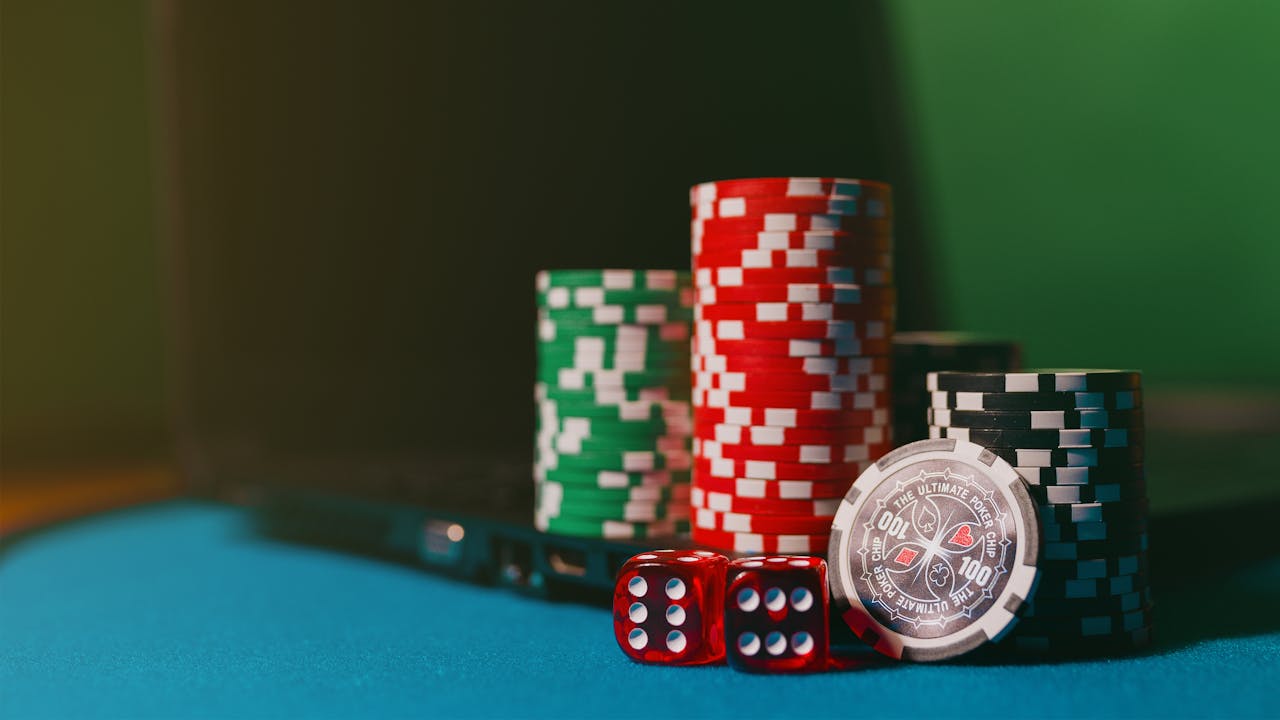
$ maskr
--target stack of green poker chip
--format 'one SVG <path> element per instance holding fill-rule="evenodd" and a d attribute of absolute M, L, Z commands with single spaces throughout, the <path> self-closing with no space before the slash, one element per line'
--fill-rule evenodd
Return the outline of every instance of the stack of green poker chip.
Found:
<path fill-rule="evenodd" d="M 537 274 L 537 368 L 535 382 L 537 425 L 535 440 L 535 527 L 549 533 L 620 539 L 642 539 L 672 536 L 689 532 L 689 487 L 691 467 L 690 346 L 694 294 L 690 272 L 666 270 L 547 270 Z"/>

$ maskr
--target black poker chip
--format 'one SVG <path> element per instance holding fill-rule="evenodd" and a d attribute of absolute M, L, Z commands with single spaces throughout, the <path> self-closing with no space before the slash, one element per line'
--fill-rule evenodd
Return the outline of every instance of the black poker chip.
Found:
<path fill-rule="evenodd" d="M 1042 525 L 1042 533 L 1047 542 L 1066 542 L 1103 541 L 1128 537 L 1148 530 L 1145 519 L 1140 522 L 1129 523 L 1109 522 L 1085 522 L 1059 525 L 1046 523 Z"/>
<path fill-rule="evenodd" d="M 1149 538 L 1144 534 L 1112 539 L 1100 540 L 1064 541 L 1044 542 L 1042 558 L 1048 560 L 1091 560 L 1132 554 L 1148 550 Z"/>
<path fill-rule="evenodd" d="M 989 450 L 1018 468 L 1031 467 L 1124 467 L 1144 464 L 1144 448 L 1140 446 L 1113 448 L 1061 448 L 1047 449 L 1015 448 L 983 445 Z"/>
<path fill-rule="evenodd" d="M 1155 638 L 1155 629 L 1150 625 L 1136 629 L 1098 636 L 1085 637 L 1073 634 L 1036 635 L 1016 629 L 993 651 L 997 657 L 1052 659 L 1115 657 L 1142 652 L 1151 646 Z"/>
<path fill-rule="evenodd" d="M 1021 467 L 1017 469 L 1030 486 L 1075 486 L 1079 487 L 1109 484 L 1128 484 L 1145 480 L 1145 466 L 1141 464 L 1123 464 L 1100 467 L 1077 466 L 1073 467 Z"/>
<path fill-rule="evenodd" d="M 1142 409 L 1124 410 L 1010 410 L 1006 411 L 986 410 L 969 411 L 929 407 L 926 413 L 926 419 L 929 424 L 941 427 L 960 427 L 994 429 L 1068 429 L 1127 428 L 1144 427 L 1144 413 Z"/>
<path fill-rule="evenodd" d="M 1133 523 L 1147 519 L 1149 505 L 1145 498 L 1124 503 L 1099 503 L 1095 502 L 1055 505 L 1041 505 L 1038 510 L 1043 523 L 1052 524 L 1075 524 L 1087 522 L 1100 522 Z"/>
<path fill-rule="evenodd" d="M 1040 506 L 1096 503 L 1109 504 L 1123 504 L 1145 499 L 1147 495 L 1145 480 L 1135 480 L 1130 482 L 1087 485 L 1028 485 L 1029 491 Z"/>
<path fill-rule="evenodd" d="M 1115 555 L 1110 557 L 1081 560 L 1052 560 L 1040 559 L 1039 564 L 1044 577 L 1057 578 L 1061 580 L 1070 579 L 1108 579 L 1112 577 L 1136 574 L 1149 571 L 1148 553 L 1140 552 L 1131 554 Z"/>
<path fill-rule="evenodd" d="M 1042 577 L 1030 601 L 1049 599 L 1055 600 L 1110 597 L 1131 593 L 1147 587 L 1150 583 L 1150 576 L 1144 573 L 1097 579 L 1081 579 Z"/>
<path fill-rule="evenodd" d="M 1027 449 L 1080 448 L 1098 447 L 1102 448 L 1143 446 L 1146 432 L 1141 428 L 1050 429 L 992 429 L 949 426 L 943 427 L 931 427 L 931 436 L 955 438 L 986 446 L 1014 447 Z"/>
<path fill-rule="evenodd" d="M 1040 617 L 1045 618 L 1076 618 L 1084 616 L 1106 614 L 1121 614 L 1139 610 L 1151 603 L 1152 593 L 1149 586 L 1143 586 L 1128 593 L 1086 598 L 1063 598 L 1037 597 L 1023 607 L 1022 618 Z"/>
<path fill-rule="evenodd" d="M 1030 617 L 1020 619 L 1017 626 L 1019 632 L 1026 635 L 1037 635 L 1049 637 L 1068 635 L 1084 637 L 1112 635 L 1150 626 L 1154 615 L 1154 603 L 1149 603 L 1138 609 L 1126 612 L 1115 612 L 1084 615 L 1076 618 L 1054 617 Z"/>
<path fill-rule="evenodd" d="M 1098 392 L 1111 392 L 1137 389 L 1141 386 L 1142 376 L 1140 372 L 1124 370 L 1049 370 L 1045 371 L 982 372 L 945 371 L 930 373 L 928 377 L 928 388 L 932 391 L 1025 393 Z"/>
<path fill-rule="evenodd" d="M 1135 389 L 1110 392 L 1048 392 L 1036 393 L 1014 392 L 977 392 L 933 391 L 930 397 L 930 407 L 957 410 L 975 411 L 988 410 L 1081 410 L 1092 409 L 1115 410 L 1131 410 L 1142 406 L 1142 390 Z"/>

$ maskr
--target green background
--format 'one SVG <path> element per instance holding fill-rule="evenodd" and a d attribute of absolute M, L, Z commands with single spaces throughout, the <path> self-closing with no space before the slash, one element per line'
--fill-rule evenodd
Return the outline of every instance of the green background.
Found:
<path fill-rule="evenodd" d="M 1026 340 L 1028 363 L 1057 366 L 1130 366 L 1145 369 L 1152 384 L 1280 384 L 1280 241 L 1280 217 L 1276 213 L 1277 170 L 1280 166 L 1280 41 L 1280 3 L 1104 0 L 1088 2 L 1038 2 L 909 0 L 891 4 L 898 51 L 902 56 L 914 143 L 952 326 L 1005 333 Z"/>
<path fill-rule="evenodd" d="M 1132 366 L 1146 369 L 1150 386 L 1280 386 L 1280 289 L 1280 218 L 1274 208 L 1279 163 L 1280 4 L 1260 2 L 962 2 L 908 0 L 887 5 L 914 174 L 921 184 L 919 212 L 932 243 L 948 327 L 997 332 L 1025 340 L 1030 363 L 1060 366 Z M 86 449 L 95 453 L 149 451 L 163 447 L 166 410 L 161 246 L 157 242 L 147 4 L 139 2 L 5 0 L 2 7 L 3 192 L 0 324 L 3 354 L 0 417 L 5 462 Z"/>

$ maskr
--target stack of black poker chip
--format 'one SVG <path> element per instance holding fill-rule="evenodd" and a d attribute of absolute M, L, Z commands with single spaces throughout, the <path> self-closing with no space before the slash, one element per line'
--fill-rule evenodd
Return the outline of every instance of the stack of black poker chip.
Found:
<path fill-rule="evenodd" d="M 1008 371 L 1020 367 L 1021 352 L 1018 343 L 966 333 L 931 331 L 899 332 L 893 336 L 892 402 L 893 406 L 893 442 L 896 447 L 929 437 L 926 410 L 929 406 L 929 392 L 925 389 L 927 373 L 935 371 Z"/>
<path fill-rule="evenodd" d="M 1006 645 L 1012 649 L 1061 655 L 1118 653 L 1142 648 L 1151 642 L 1153 605 L 1150 587 L 1147 539 L 1148 508 L 1144 464 L 1144 424 L 1140 372 L 1118 370 L 1059 370 L 1005 373 L 959 372 L 929 373 L 926 384 L 931 396 L 928 418 L 930 437 L 958 438 L 981 445 L 1012 463 L 1026 481 L 1039 509 L 1043 544 L 1038 585 Z"/>

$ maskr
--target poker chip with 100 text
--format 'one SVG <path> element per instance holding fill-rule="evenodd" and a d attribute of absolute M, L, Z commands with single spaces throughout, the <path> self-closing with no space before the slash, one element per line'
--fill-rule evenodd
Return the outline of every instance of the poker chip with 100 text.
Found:
<path fill-rule="evenodd" d="M 860 198 L 888 203 L 892 195 L 891 187 L 885 183 L 871 180 L 829 177 L 766 177 L 717 180 L 703 182 L 690 187 L 690 205 L 696 205 L 701 202 L 716 200 L 721 198 L 766 196 L 820 198 L 830 196 L 842 196 Z"/>
<path fill-rule="evenodd" d="M 1068 410 L 1132 410 L 1142 406 L 1142 390 L 1121 390 L 1115 391 L 1081 392 L 989 392 L 933 391 L 930 398 L 930 407 L 941 409 L 976 411 L 992 410 L 1001 411 Z"/>
<path fill-rule="evenodd" d="M 925 661 L 940 660 L 961 655 L 987 642 L 999 640 L 1015 625 L 1021 605 L 1037 586 L 1040 551 L 1039 518 L 1023 481 L 1011 465 L 977 445 L 957 440 L 926 440 L 903 446 L 866 469 L 852 485 L 834 518 L 828 554 L 836 608 L 855 634 L 889 657 Z M 905 596 L 916 600 L 910 609 L 892 600 Z M 922 550 L 940 542 L 947 552 Z"/>
<path fill-rule="evenodd" d="M 1043 371 L 985 372 L 942 371 L 928 373 L 927 388 L 931 391 L 956 392 L 1011 393 L 1115 392 L 1141 389 L 1141 372 L 1121 370 L 1047 370 Z"/>
<path fill-rule="evenodd" d="M 1145 435 L 1143 428 L 1045 429 L 990 429 L 948 426 L 944 427 L 930 427 L 930 438 L 942 437 L 955 438 L 986 446 L 1011 447 L 1026 449 L 1082 448 L 1118 448 L 1144 445 Z"/>

